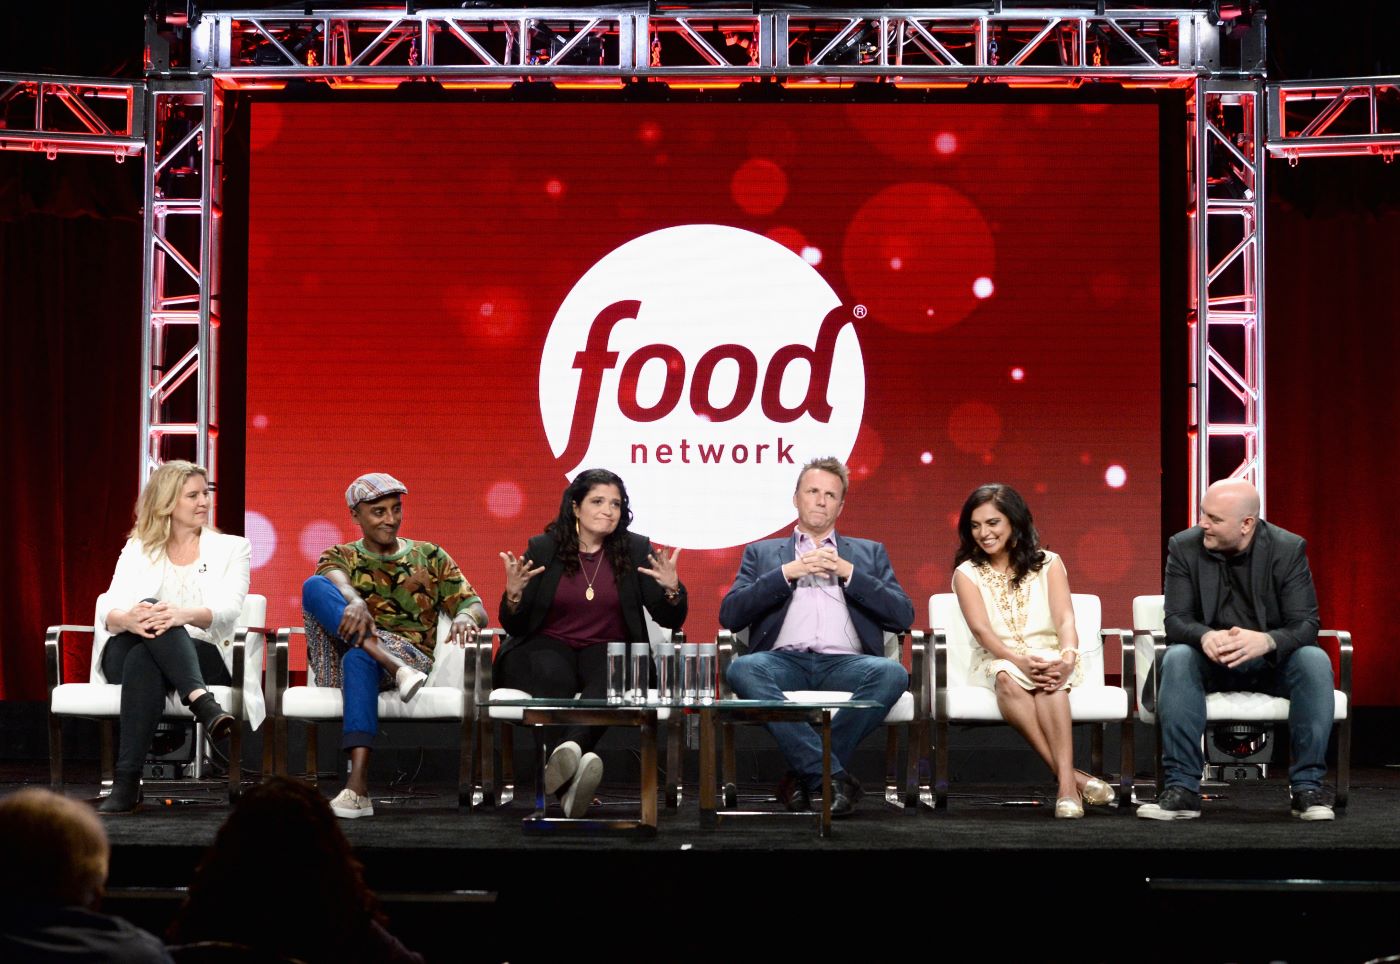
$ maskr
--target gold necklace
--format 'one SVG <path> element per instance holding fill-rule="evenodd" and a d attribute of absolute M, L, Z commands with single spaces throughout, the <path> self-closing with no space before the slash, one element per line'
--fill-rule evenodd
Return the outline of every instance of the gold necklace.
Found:
<path fill-rule="evenodd" d="M 1028 578 L 1013 586 L 1014 570 L 1003 573 L 987 563 L 979 567 L 991 576 L 989 588 L 997 610 L 1012 637 L 1011 649 L 1023 654 L 1028 648 L 1023 635 L 1027 623 L 1030 588 Z"/>
<path fill-rule="evenodd" d="M 586 601 L 593 601 L 595 594 L 593 587 L 593 583 L 597 576 L 604 559 L 603 552 L 603 547 L 600 546 L 598 560 L 594 572 L 591 577 L 585 571 L 582 558 L 583 552 L 580 548 L 580 570 L 585 576 L 587 582 L 587 586 L 585 596 Z"/>

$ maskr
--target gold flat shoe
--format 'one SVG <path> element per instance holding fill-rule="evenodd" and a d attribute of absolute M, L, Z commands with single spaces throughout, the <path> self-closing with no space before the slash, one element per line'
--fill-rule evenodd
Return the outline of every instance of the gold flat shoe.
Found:
<path fill-rule="evenodd" d="M 1085 784 L 1082 793 L 1084 803 L 1091 806 L 1100 806 L 1109 804 L 1114 799 L 1114 792 L 1111 786 L 1101 779 L 1092 776 Z"/>
<path fill-rule="evenodd" d="M 1079 801 L 1072 798 L 1059 798 L 1055 806 L 1055 818 L 1060 819 L 1078 819 L 1084 817 L 1084 810 Z"/>

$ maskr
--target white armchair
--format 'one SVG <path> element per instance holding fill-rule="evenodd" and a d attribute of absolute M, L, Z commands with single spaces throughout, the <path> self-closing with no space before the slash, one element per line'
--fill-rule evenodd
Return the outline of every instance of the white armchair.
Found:
<path fill-rule="evenodd" d="M 466 657 L 482 645 L 489 651 L 494 630 L 483 630 L 477 642 L 464 648 L 448 642 L 452 619 L 439 613 L 434 661 L 427 680 L 410 701 L 404 702 L 393 688 L 378 695 L 378 714 L 381 725 L 403 721 L 452 723 L 459 729 L 459 806 L 472 807 L 471 751 L 470 724 L 474 714 L 475 682 L 466 671 L 475 661 Z M 308 665 L 307 685 L 289 686 L 289 645 L 292 636 L 306 634 L 303 627 L 278 629 L 274 654 L 268 670 L 268 699 L 274 724 L 276 773 L 286 775 L 288 766 L 287 753 L 288 721 L 298 721 L 306 725 L 306 773 L 315 782 L 317 772 L 318 724 L 343 720 L 343 696 L 341 688 L 321 685 Z"/>
<path fill-rule="evenodd" d="M 49 732 L 51 783 L 56 790 L 63 786 L 62 717 L 93 719 L 100 724 L 102 779 L 112 778 L 114 725 L 120 714 L 121 684 L 101 682 L 63 683 L 63 637 L 76 633 L 93 634 L 95 627 L 87 625 L 57 625 L 48 627 L 45 640 L 46 672 L 49 694 Z M 232 647 L 232 680 L 230 685 L 212 685 L 208 687 L 223 708 L 239 720 L 248 722 L 255 731 L 266 716 L 262 682 L 267 630 L 263 626 L 266 614 L 266 598 L 250 593 L 245 600 L 233 638 L 218 644 Z M 227 792 L 230 803 L 238 796 L 241 781 L 242 725 L 231 729 Z M 162 719 L 193 721 L 191 712 L 173 692 L 167 698 Z"/>
<path fill-rule="evenodd" d="M 1161 787 L 1161 733 L 1155 714 L 1160 665 L 1167 646 L 1164 628 L 1164 595 L 1135 596 L 1133 603 L 1133 628 L 1138 686 L 1137 698 L 1139 720 L 1153 726 L 1155 737 L 1154 764 L 1159 791 Z M 1338 730 L 1336 808 L 1346 807 L 1350 779 L 1352 664 L 1352 642 L 1350 633 L 1342 630 L 1323 630 L 1318 633 L 1320 641 L 1335 641 L 1338 654 L 1339 679 L 1334 694 L 1334 724 Z M 1287 723 L 1290 701 L 1264 693 L 1238 691 L 1209 693 L 1206 701 L 1208 726 L 1227 723 Z"/>
<path fill-rule="evenodd" d="M 1070 692 L 1071 713 L 1074 724 L 1094 724 L 1091 734 L 1091 770 L 1096 774 L 1103 769 L 1103 734 L 1108 723 L 1120 724 L 1120 772 L 1117 795 L 1120 806 L 1131 800 L 1133 781 L 1133 722 L 1130 702 L 1134 664 L 1126 633 L 1117 629 L 1101 629 L 1101 605 L 1098 596 L 1073 593 L 1072 597 L 1084 682 Z M 1006 724 L 998 707 L 994 690 L 986 683 L 970 679 L 974 641 L 953 593 L 931 595 L 928 608 L 934 643 L 933 674 L 936 770 L 934 792 L 936 807 L 946 807 L 949 776 L 948 753 L 948 725 Z M 1104 650 L 1116 636 L 1123 655 L 1123 686 L 1104 685 Z"/>

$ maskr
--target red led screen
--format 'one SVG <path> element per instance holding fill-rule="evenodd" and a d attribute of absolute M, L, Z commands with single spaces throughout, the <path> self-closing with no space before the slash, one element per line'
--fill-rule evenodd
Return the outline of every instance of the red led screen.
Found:
<path fill-rule="evenodd" d="M 254 544 L 254 589 L 268 595 L 271 624 L 299 623 L 298 586 L 327 544 L 359 537 L 342 501 L 347 483 L 363 471 L 390 471 L 409 486 L 402 535 L 441 542 L 494 609 L 504 581 L 498 551 L 519 550 L 556 512 L 568 474 L 601 463 L 628 481 L 638 531 L 685 547 L 679 569 L 691 592 L 691 638 L 710 638 L 743 542 L 792 529 L 791 491 L 802 460 L 827 453 L 847 457 L 853 481 L 839 530 L 883 541 L 924 625 L 929 593 L 948 591 L 957 511 L 970 489 L 988 480 L 1013 484 L 1029 499 L 1044 542 L 1065 557 L 1073 589 L 1103 596 L 1105 625 L 1128 625 L 1131 596 L 1161 590 L 1158 108 L 1133 104 L 253 104 L 249 203 L 246 530 Z"/>

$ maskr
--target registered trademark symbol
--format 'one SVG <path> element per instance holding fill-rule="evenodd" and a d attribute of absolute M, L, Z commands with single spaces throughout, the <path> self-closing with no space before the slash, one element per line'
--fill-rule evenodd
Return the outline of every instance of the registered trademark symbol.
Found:
<path fill-rule="evenodd" d="M 855 318 L 862 319 L 867 316 L 868 310 L 863 304 L 859 304 L 853 307 L 853 314 Z"/>

